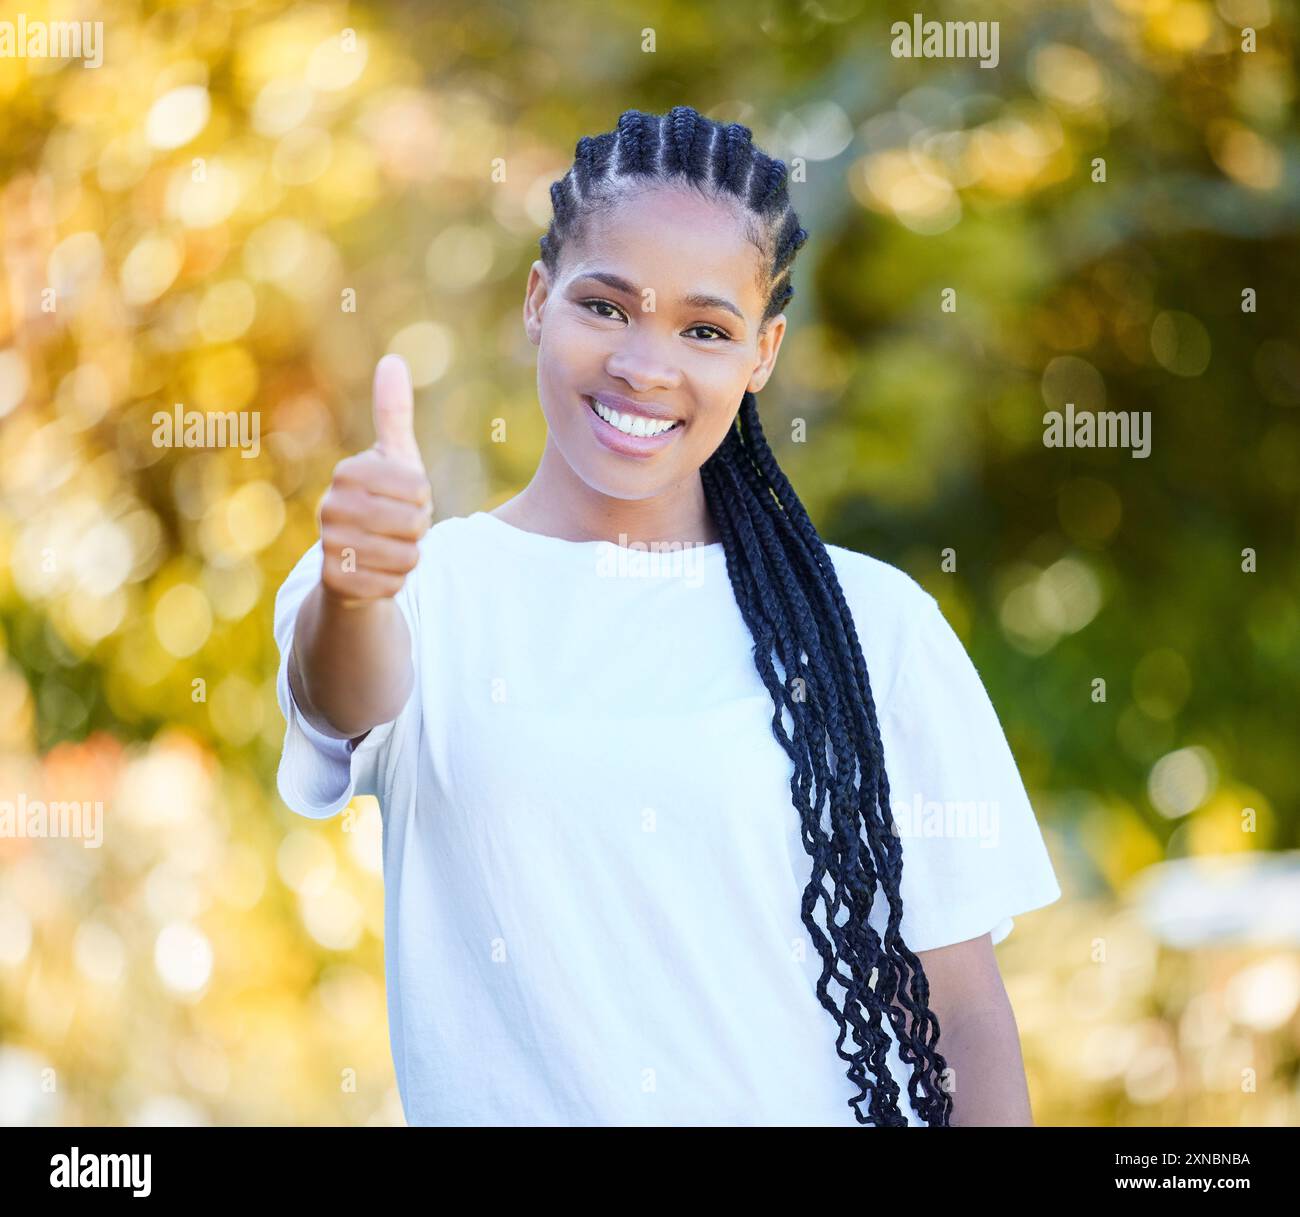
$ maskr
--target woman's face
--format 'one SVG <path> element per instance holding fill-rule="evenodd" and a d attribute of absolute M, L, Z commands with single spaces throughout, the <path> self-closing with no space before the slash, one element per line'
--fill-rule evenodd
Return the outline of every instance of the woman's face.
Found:
<path fill-rule="evenodd" d="M 784 314 L 773 319 L 761 336 L 757 327 L 766 301 L 760 294 L 760 252 L 745 238 L 743 212 L 727 203 L 710 202 L 692 191 L 661 186 L 634 194 L 608 212 L 590 217 L 584 240 L 565 246 L 554 282 L 539 259 L 530 270 L 524 315 L 529 338 L 538 348 L 538 391 L 550 438 L 574 473 L 596 492 L 620 499 L 647 499 L 686 482 L 716 450 L 733 421 L 745 390 L 759 391 L 770 374 L 786 327 Z M 618 410 L 620 419 L 649 415 L 676 424 L 660 435 L 641 434 L 646 424 L 633 421 L 632 435 L 599 417 L 597 406 Z"/>

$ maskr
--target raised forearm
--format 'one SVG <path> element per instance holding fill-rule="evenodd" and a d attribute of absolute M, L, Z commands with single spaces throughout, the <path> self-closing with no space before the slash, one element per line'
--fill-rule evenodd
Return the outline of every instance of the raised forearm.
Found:
<path fill-rule="evenodd" d="M 408 700 L 414 679 L 410 632 L 395 599 L 419 560 L 419 543 L 431 523 L 432 495 L 413 431 L 413 391 L 408 368 L 398 356 L 387 355 L 377 364 L 374 387 L 374 416 L 377 441 L 369 450 L 338 462 L 320 508 L 322 564 L 320 582 L 306 595 L 298 611 L 288 666 L 288 681 L 295 701 L 307 720 L 322 733 L 339 738 L 356 738 L 395 718 Z"/>
<path fill-rule="evenodd" d="M 318 584 L 305 598 L 298 613 L 288 674 L 293 697 L 310 723 L 325 734 L 353 739 L 396 717 L 408 699 L 413 681 L 410 636 L 401 613 L 393 599 L 381 599 L 353 606 L 341 606 Z"/>

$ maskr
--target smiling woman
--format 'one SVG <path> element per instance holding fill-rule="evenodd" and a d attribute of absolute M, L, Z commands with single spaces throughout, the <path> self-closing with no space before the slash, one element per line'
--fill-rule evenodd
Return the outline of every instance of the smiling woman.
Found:
<path fill-rule="evenodd" d="M 432 1123 L 947 1125 L 953 1113 L 953 1073 L 938 1049 L 940 1008 L 962 1067 L 964 1112 L 1013 1123 L 1027 1115 L 1017 1043 L 990 948 L 1022 913 L 1060 895 L 1030 805 L 982 683 L 932 597 L 895 567 L 822 541 L 765 441 L 755 397 L 771 376 L 786 328 L 791 262 L 806 237 L 787 197 L 785 165 L 753 148 L 750 131 L 679 106 L 664 118 L 629 110 L 613 132 L 578 141 L 576 164 L 551 190 L 556 213 L 526 282 L 523 325 L 538 350 L 537 387 L 549 434 L 531 483 L 497 510 L 441 520 L 412 545 L 428 505 L 411 424 L 411 388 L 384 362 L 376 381 L 377 451 L 343 462 L 322 508 L 322 544 L 302 559 L 277 600 L 281 704 L 289 723 L 279 781 L 286 802 L 306 816 L 333 816 L 357 793 L 377 793 L 383 806 L 393 1050 L 407 1120 Z M 890 788 L 901 806 L 978 802 L 998 809 L 996 840 L 899 830 Z M 692 544 L 692 579 L 608 558 L 649 547 Z M 921 952 L 944 981 L 933 1003 Z"/>
<path fill-rule="evenodd" d="M 524 315 L 528 336 L 539 348 L 537 389 L 550 434 L 536 477 L 504 517 L 522 522 L 524 509 L 566 528 L 598 511 L 618 532 L 651 523 L 661 530 L 709 535 L 714 529 L 699 480 L 691 476 L 715 453 L 735 421 L 737 402 L 767 383 L 787 326 L 771 291 L 773 243 L 783 232 L 788 259 L 805 238 L 787 203 L 774 233 L 762 234 L 742 197 L 707 188 L 707 181 L 669 176 L 626 186 L 636 178 L 625 176 L 618 206 L 592 185 L 580 219 L 567 202 L 566 188 L 553 189 L 558 215 L 529 274 Z M 678 424 L 658 436 L 647 436 L 654 419 Z M 694 136 L 703 150 L 714 128 L 704 126 Z M 694 482 L 694 494 L 664 493 L 671 487 Z M 594 489 L 604 502 L 581 505 Z M 725 153 L 730 137 L 724 134 L 719 148 Z"/>

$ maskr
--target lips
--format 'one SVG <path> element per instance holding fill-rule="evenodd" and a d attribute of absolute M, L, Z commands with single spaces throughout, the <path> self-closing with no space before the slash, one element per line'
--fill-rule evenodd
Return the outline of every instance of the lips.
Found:
<path fill-rule="evenodd" d="M 616 411 L 621 415 L 629 414 L 659 421 L 670 421 L 683 422 L 669 408 L 655 403 L 645 403 L 637 402 L 610 391 L 599 391 L 589 396 L 608 409 Z"/>
<path fill-rule="evenodd" d="M 582 402 L 596 440 L 606 448 L 619 455 L 644 458 L 655 454 L 673 442 L 684 427 L 683 422 L 655 436 L 636 436 L 622 432 L 597 414 L 592 398 L 584 396 Z"/>

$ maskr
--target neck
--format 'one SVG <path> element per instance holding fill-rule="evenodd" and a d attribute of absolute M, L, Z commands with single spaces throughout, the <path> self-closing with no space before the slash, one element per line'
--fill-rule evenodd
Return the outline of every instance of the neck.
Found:
<path fill-rule="evenodd" d="M 683 481 L 642 499 L 622 499 L 598 492 L 577 476 L 548 436 L 540 463 L 527 487 L 492 513 L 517 527 L 570 541 L 606 540 L 619 545 L 660 542 L 714 543 L 721 539 L 708 510 L 698 469 Z"/>

